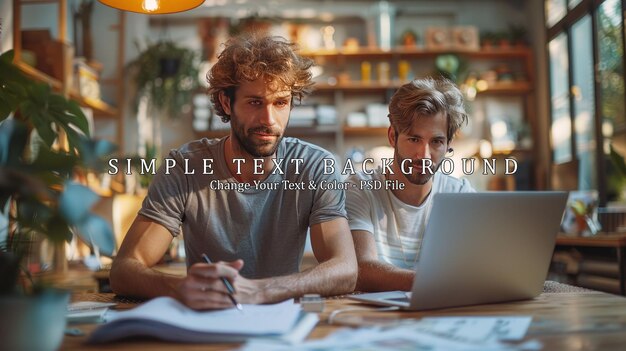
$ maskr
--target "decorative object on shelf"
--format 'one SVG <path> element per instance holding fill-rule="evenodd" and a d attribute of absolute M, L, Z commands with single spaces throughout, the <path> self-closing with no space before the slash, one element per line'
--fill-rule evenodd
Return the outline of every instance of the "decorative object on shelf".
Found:
<path fill-rule="evenodd" d="M 457 55 L 451 54 L 445 54 L 441 55 L 438 55 L 435 60 L 435 65 L 440 74 L 451 80 L 456 81 L 457 74 L 460 66 L 460 61 Z"/>
<path fill-rule="evenodd" d="M 90 213 L 90 209 L 98 197 L 90 189 L 70 181 L 78 172 L 87 168 L 99 168 L 103 158 L 114 149 L 107 141 L 96 141 L 89 139 L 87 120 L 76 103 L 61 96 L 51 93 L 49 85 L 37 83 L 25 77 L 17 66 L 13 65 L 13 51 L 0 55 L 0 165 L 0 206 L 3 216 L 9 217 L 8 236 L 0 251 L 0 321 L 0 336 L 4 348 L 14 350 L 56 350 L 63 337 L 66 307 L 70 295 L 66 292 L 47 288 L 39 281 L 33 280 L 29 271 L 22 266 L 22 257 L 28 257 L 30 244 L 35 235 L 43 236 L 55 244 L 55 268 L 61 270 L 66 267 L 64 245 L 75 233 L 80 234 L 83 240 L 99 241 L 102 251 L 112 252 L 114 247 L 112 231 L 104 219 Z M 34 128 L 40 136 L 39 140 L 32 138 L 29 128 Z M 63 133 L 67 139 L 67 148 L 63 147 Z M 24 272 L 24 279 L 19 282 L 20 272 Z M 59 147 L 52 147 L 56 140 Z"/>
<path fill-rule="evenodd" d="M 209 130 L 210 124 L 210 119 L 213 114 L 209 97 L 204 93 L 200 94 L 196 94 L 193 98 L 193 120 L 192 125 L 195 131 L 205 131 Z"/>
<path fill-rule="evenodd" d="M 83 58 L 76 58 L 74 61 L 74 66 L 76 89 L 82 97 L 96 100 L 100 100 L 100 86 L 98 81 L 99 79 L 99 72 L 85 62 L 87 61 Z"/>
<path fill-rule="evenodd" d="M 390 66 L 388 62 L 379 62 L 377 65 L 377 72 L 378 82 L 381 84 L 387 84 L 390 82 L 391 78 Z"/>
<path fill-rule="evenodd" d="M 35 68 L 48 75 L 58 80 L 71 83 L 72 75 L 72 69 L 73 47 L 66 43 L 57 40 L 53 40 L 49 30 L 45 29 L 30 29 L 21 31 L 22 43 L 22 49 L 31 52 L 35 59 Z"/>
<path fill-rule="evenodd" d="M 493 32 L 489 31 L 485 31 L 480 34 L 480 41 L 481 47 L 485 50 L 491 50 L 495 46 L 496 36 Z"/>
<path fill-rule="evenodd" d="M 426 29 L 425 40 L 425 45 L 427 49 L 432 50 L 440 50 L 449 49 L 451 46 L 451 41 L 450 30 L 445 27 L 429 27 Z"/>
<path fill-rule="evenodd" d="M 348 37 L 344 42 L 343 47 L 344 51 L 349 52 L 355 52 L 359 50 L 359 41 L 358 39 L 353 37 Z"/>
<path fill-rule="evenodd" d="M 321 30 L 323 38 L 323 45 L 326 50 L 333 50 L 336 48 L 336 44 L 334 39 L 335 29 L 332 25 L 328 25 L 321 28 Z"/>
<path fill-rule="evenodd" d="M 406 60 L 401 60 L 399 61 L 398 62 L 398 78 L 401 83 L 405 83 L 413 79 L 413 74 L 411 70 L 411 65 L 410 61 Z"/>
<path fill-rule="evenodd" d="M 371 81 L 371 63 L 368 61 L 363 61 L 361 64 L 361 82 L 365 84 L 369 84 Z"/>
<path fill-rule="evenodd" d="M 565 233 L 581 236 L 592 236 L 597 234 L 601 229 L 598 220 L 598 195 L 597 191 L 572 191 L 569 196 L 566 210 L 562 222 L 562 228 Z"/>
<path fill-rule="evenodd" d="M 475 51 L 479 50 L 479 40 L 478 29 L 474 26 L 454 26 L 451 31 L 452 47 L 457 50 Z"/>
<path fill-rule="evenodd" d="M 396 11 L 395 6 L 384 0 L 379 0 L 371 6 L 370 14 L 373 21 L 373 26 L 375 30 L 376 46 L 383 51 L 390 51 L 394 43 L 392 43 L 395 38 L 394 32 L 395 26 L 395 19 Z"/>
<path fill-rule="evenodd" d="M 178 0 L 174 1 L 162 0 L 98 0 L 102 3 L 108 6 L 121 10 L 145 14 L 164 14 L 182 12 L 193 9 L 201 5 L 205 0 Z"/>
<path fill-rule="evenodd" d="M 522 25 L 517 25 L 511 24 L 509 27 L 509 39 L 512 45 L 520 47 L 526 47 L 528 42 L 527 41 L 527 29 Z"/>
<path fill-rule="evenodd" d="M 511 47 L 511 43 L 508 31 L 504 30 L 506 31 L 495 32 L 494 35 L 495 42 L 500 49 L 508 49 Z"/>
<path fill-rule="evenodd" d="M 368 118 L 366 114 L 362 112 L 350 112 L 346 118 L 346 122 L 347 126 L 352 127 L 366 127 L 368 122 Z"/>
<path fill-rule="evenodd" d="M 72 4 L 73 19 L 74 37 L 74 44 L 76 47 L 76 55 L 83 57 L 88 61 L 93 60 L 93 43 L 91 29 L 91 20 L 94 1 L 92 0 L 82 0 L 78 6 L 78 9 L 74 8 L 74 4 Z M 78 25 L 80 22 L 80 31 Z"/>
<path fill-rule="evenodd" d="M 198 68 L 197 55 L 195 51 L 179 46 L 170 40 L 148 43 L 146 48 L 139 54 L 137 58 L 127 65 L 136 87 L 135 103 L 137 107 L 142 96 L 148 96 L 150 106 L 161 112 L 167 113 L 169 117 L 176 118 L 182 113 L 189 112 L 193 94 L 199 86 L 198 77 Z"/>
<path fill-rule="evenodd" d="M 414 48 L 417 47 L 418 40 L 419 38 L 417 33 L 412 30 L 408 29 L 402 33 L 402 34 L 398 43 L 402 46 L 410 48 Z"/>

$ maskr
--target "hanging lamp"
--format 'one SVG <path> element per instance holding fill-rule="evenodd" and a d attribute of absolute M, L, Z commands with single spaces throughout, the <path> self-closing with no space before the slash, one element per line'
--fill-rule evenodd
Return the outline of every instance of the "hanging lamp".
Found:
<path fill-rule="evenodd" d="M 108 6 L 121 10 L 147 14 L 164 14 L 188 11 L 201 5 L 205 0 L 98 0 L 102 3 Z"/>

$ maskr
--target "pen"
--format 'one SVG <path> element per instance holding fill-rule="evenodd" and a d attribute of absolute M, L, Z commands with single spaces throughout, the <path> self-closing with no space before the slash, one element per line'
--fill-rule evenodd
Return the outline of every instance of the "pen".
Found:
<path fill-rule="evenodd" d="M 229 281 L 224 277 L 220 277 L 221 280 L 225 286 L 228 292 L 228 295 L 230 299 L 236 308 L 241 311 L 243 310 L 241 304 L 237 302 L 233 295 L 235 292 L 233 287 Z M 204 253 L 203 252 L 202 257 L 206 263 L 210 264 L 212 263 L 208 256 Z"/>

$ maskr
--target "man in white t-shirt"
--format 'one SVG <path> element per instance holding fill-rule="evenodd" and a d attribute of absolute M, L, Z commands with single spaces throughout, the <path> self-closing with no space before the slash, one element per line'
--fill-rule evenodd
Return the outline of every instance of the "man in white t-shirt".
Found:
<path fill-rule="evenodd" d="M 346 207 L 357 256 L 359 271 L 356 289 L 362 291 L 411 290 L 414 276 L 413 268 L 418 260 L 422 239 L 431 210 L 433 194 L 440 192 L 475 192 L 467 180 L 462 180 L 437 172 L 447 152 L 451 152 L 450 143 L 458 130 L 467 120 L 461 92 L 450 80 L 428 78 L 415 80 L 402 86 L 392 97 L 389 108 L 389 117 L 391 125 L 388 130 L 388 139 L 394 150 L 393 163 L 389 166 L 351 176 L 348 180 L 355 184 L 347 189 Z"/>

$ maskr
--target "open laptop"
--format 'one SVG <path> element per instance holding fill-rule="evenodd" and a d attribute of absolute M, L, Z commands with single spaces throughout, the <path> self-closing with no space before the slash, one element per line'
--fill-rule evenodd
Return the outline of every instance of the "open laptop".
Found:
<path fill-rule="evenodd" d="M 538 296 L 542 291 L 568 196 L 567 192 L 487 192 L 473 193 L 435 194 L 430 217 L 425 231 L 419 259 L 415 268 L 416 272 L 412 292 L 397 291 L 354 295 L 350 299 L 377 305 L 396 306 L 409 310 L 422 310 L 529 299 Z"/>

